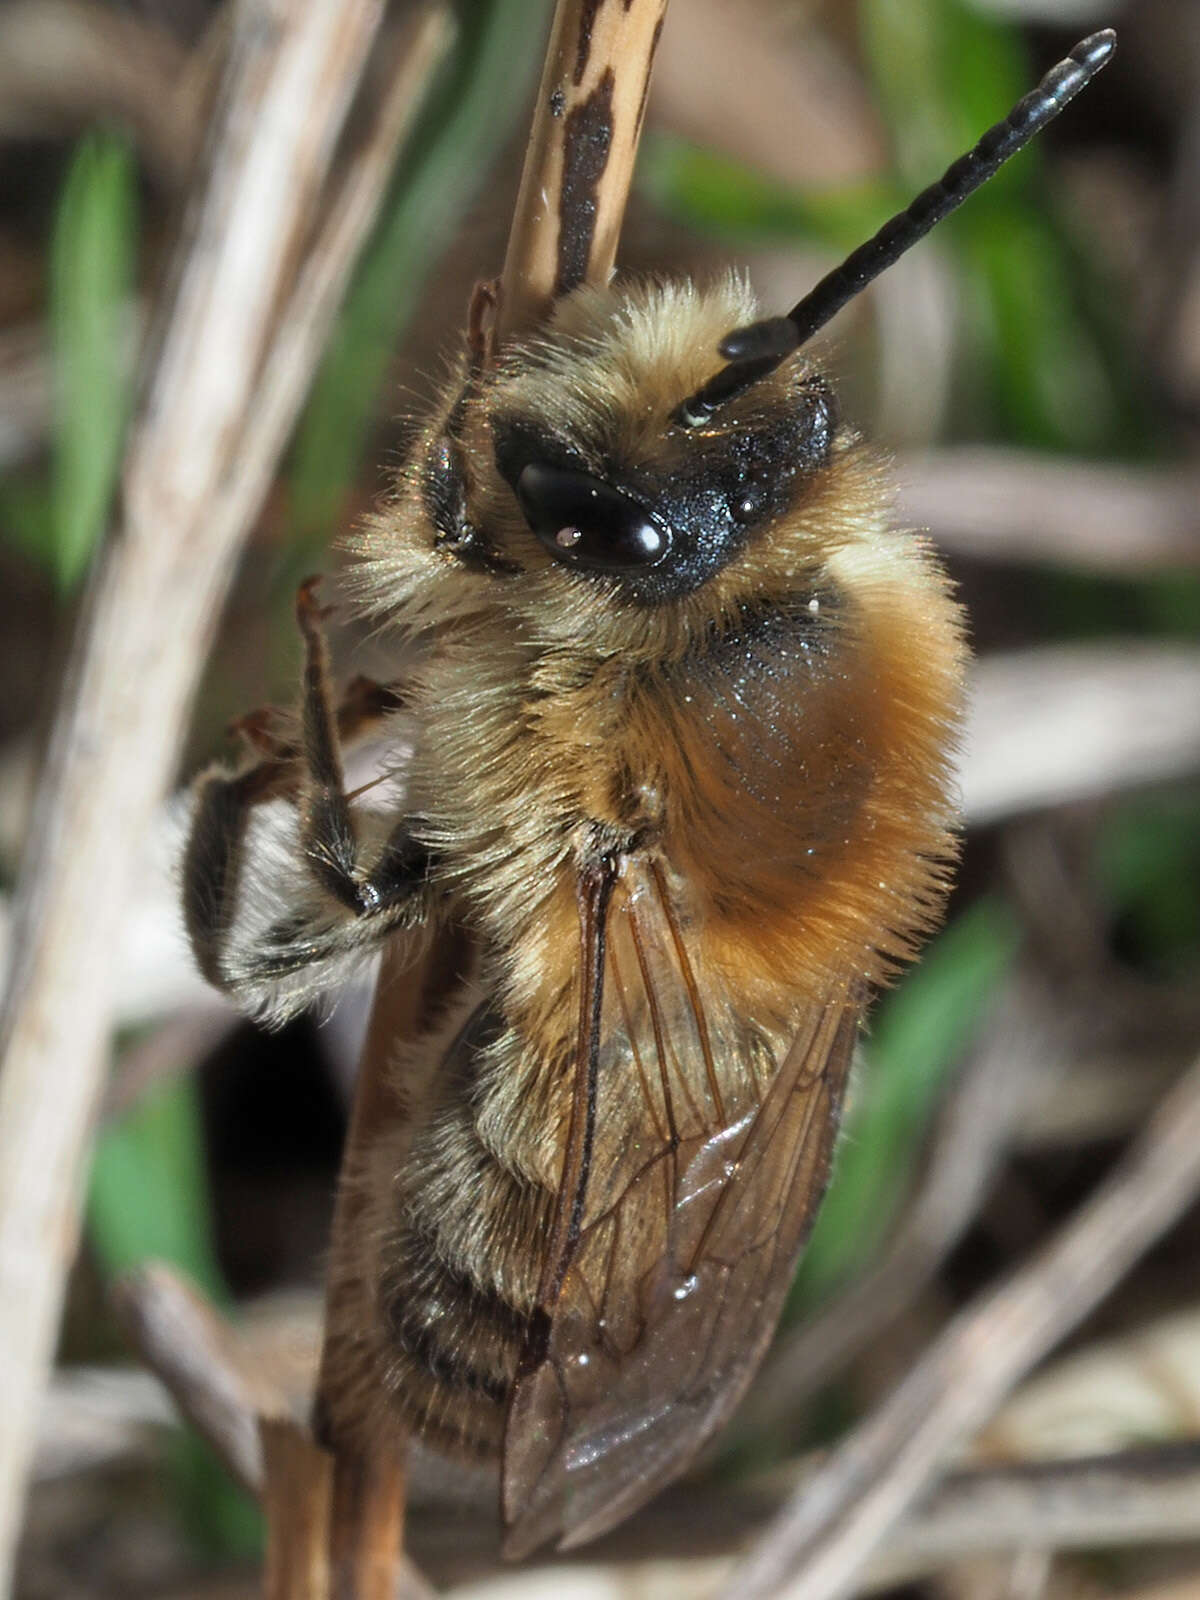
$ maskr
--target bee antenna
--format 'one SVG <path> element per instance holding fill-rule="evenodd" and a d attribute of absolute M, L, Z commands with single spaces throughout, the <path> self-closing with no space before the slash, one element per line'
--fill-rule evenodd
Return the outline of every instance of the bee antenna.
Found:
<path fill-rule="evenodd" d="M 955 209 L 1065 108 L 1108 62 L 1116 47 L 1116 33 L 1110 27 L 1086 37 L 966 153 L 935 182 L 820 281 L 789 313 L 736 328 L 721 341 L 719 352 L 729 364 L 677 408 L 676 421 L 697 426 L 721 406 L 763 378 L 830 321 L 839 310 Z"/>

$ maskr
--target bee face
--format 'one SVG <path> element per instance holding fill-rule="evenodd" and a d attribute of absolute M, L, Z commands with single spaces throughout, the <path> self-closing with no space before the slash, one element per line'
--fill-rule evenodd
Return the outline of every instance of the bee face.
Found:
<path fill-rule="evenodd" d="M 699 622 L 711 600 L 738 584 L 735 576 L 709 596 L 715 579 L 763 559 L 781 525 L 800 515 L 802 528 L 816 538 L 820 518 L 805 519 L 804 506 L 817 503 L 845 443 L 830 385 L 807 361 L 796 359 L 706 425 L 688 426 L 679 416 L 680 405 L 711 364 L 716 337 L 753 310 L 743 287 L 732 280 L 702 295 L 688 285 L 650 285 L 618 295 L 587 290 L 569 298 L 541 341 L 507 359 L 464 410 L 465 522 L 487 532 L 494 576 L 507 578 L 509 589 L 525 586 L 539 608 L 553 594 L 594 627 L 597 613 L 664 612 L 702 595 L 682 616 Z M 426 486 L 444 472 L 444 441 L 431 437 L 425 459 Z M 469 541 L 459 541 L 452 553 L 469 566 L 475 557 Z M 500 603 L 522 604 L 511 592 Z"/>
<path fill-rule="evenodd" d="M 805 375 L 795 387 L 699 436 L 670 418 L 659 436 L 624 442 L 602 427 L 582 437 L 555 438 L 543 425 L 511 414 L 498 416 L 492 424 L 496 468 L 513 491 L 529 529 L 554 559 L 573 571 L 607 579 L 612 593 L 637 605 L 659 605 L 684 598 L 725 568 L 753 536 L 788 511 L 807 480 L 830 464 L 835 428 L 833 397 L 823 378 Z"/>

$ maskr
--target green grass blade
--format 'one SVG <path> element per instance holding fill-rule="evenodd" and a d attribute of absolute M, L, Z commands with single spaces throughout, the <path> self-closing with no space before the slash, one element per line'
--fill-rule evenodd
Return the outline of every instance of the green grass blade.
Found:
<path fill-rule="evenodd" d="M 940 1093 L 983 1018 L 989 998 L 1015 955 L 1018 930 L 1008 910 L 993 900 L 983 900 L 952 924 L 930 947 L 920 963 L 880 1010 L 866 1049 L 864 1077 L 853 1100 L 830 1189 L 798 1276 L 793 1305 L 811 1307 L 864 1265 L 877 1250 L 902 1199 Z"/>
<path fill-rule="evenodd" d="M 336 527 L 365 448 L 395 344 L 413 312 L 426 277 L 451 236 L 453 225 L 482 182 L 519 106 L 523 105 L 538 53 L 532 42 L 541 40 L 547 5 L 526 0 L 496 0 L 472 15 L 430 95 L 430 100 L 392 189 L 392 197 L 366 251 L 304 415 L 291 457 L 289 479 L 294 545 L 285 580 L 290 586 L 295 570 L 310 563 Z"/>
<path fill-rule="evenodd" d="M 839 254 L 847 253 L 872 234 L 905 202 L 890 182 L 868 182 L 821 190 L 798 190 L 755 171 L 733 159 L 702 148 L 671 134 L 646 135 L 637 170 L 638 189 L 665 215 L 694 231 L 737 247 L 802 241 L 819 245 Z"/>
<path fill-rule="evenodd" d="M 123 1118 L 100 1134 L 93 1162 L 87 1210 L 88 1235 L 105 1275 L 116 1276 L 151 1258 L 168 1261 L 192 1277 L 212 1299 L 228 1298 L 213 1249 L 209 1195 L 196 1084 L 190 1076 L 181 1074 L 146 1094 Z"/>
<path fill-rule="evenodd" d="M 859 9 L 859 24 L 864 56 L 872 74 L 876 101 L 883 107 L 893 140 L 898 168 L 907 186 L 919 189 L 934 181 L 953 160 L 974 145 L 987 128 L 1002 118 L 1033 83 L 1014 29 L 984 16 L 959 0 L 864 0 Z M 1031 157 L 1028 151 L 998 174 L 981 194 L 994 194 L 1016 181 L 1026 182 Z"/>
<path fill-rule="evenodd" d="M 54 544 L 48 555 L 61 587 L 69 591 L 82 577 L 102 534 L 117 476 L 132 392 L 129 340 L 136 255 L 137 217 L 134 162 L 125 142 L 111 134 L 91 134 L 83 140 L 71 165 L 57 214 L 50 260 L 50 324 L 53 356 L 54 408 L 50 530 Z"/>

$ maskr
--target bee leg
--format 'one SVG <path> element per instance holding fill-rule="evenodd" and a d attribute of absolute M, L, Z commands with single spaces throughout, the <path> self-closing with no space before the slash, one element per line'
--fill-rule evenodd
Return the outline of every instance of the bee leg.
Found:
<path fill-rule="evenodd" d="M 493 576 L 509 576 L 519 571 L 515 564 L 501 555 L 470 515 L 468 507 L 468 471 L 465 451 L 459 437 L 463 408 L 473 392 L 470 381 L 452 410 L 443 433 L 432 446 L 424 463 L 422 475 L 422 495 L 426 512 L 434 529 L 437 549 L 470 569 Z"/>
<path fill-rule="evenodd" d="M 245 833 L 254 803 L 270 794 L 278 763 L 272 759 L 235 776 L 216 771 L 199 783 L 182 868 L 184 922 L 192 950 L 202 975 L 217 988 L 229 989 L 232 983 L 225 967 L 224 954 L 241 872 Z"/>
<path fill-rule="evenodd" d="M 338 719 L 333 709 L 328 652 L 321 626 L 322 612 L 316 600 L 317 579 L 302 584 L 297 601 L 297 615 L 305 646 L 302 710 L 302 742 L 306 774 L 301 815 L 301 845 L 305 863 L 318 884 L 356 917 L 372 917 L 399 907 L 400 902 L 417 898 L 428 880 L 429 857 L 425 849 L 412 839 L 403 821 L 393 830 L 374 864 L 368 868 L 363 859 L 344 782 Z"/>
<path fill-rule="evenodd" d="M 272 798 L 294 794 L 304 777 L 303 748 L 286 729 L 287 716 L 269 708 L 239 718 L 232 728 L 262 760 L 237 773 L 216 769 L 199 782 L 182 867 L 184 923 L 200 973 L 217 988 L 234 991 L 244 979 L 258 977 L 255 962 L 243 954 L 231 963 L 227 949 L 242 870 L 246 832 L 255 807 Z M 337 709 L 334 748 L 364 735 L 404 704 L 399 689 L 360 675 L 349 683 Z M 407 888 L 416 864 L 405 848 L 402 828 L 383 850 L 370 876 L 380 903 L 393 903 Z M 268 940 L 274 954 L 263 957 L 263 970 L 296 970 L 328 950 L 310 936 L 316 932 L 299 918 L 293 932 L 291 959 L 284 963 L 281 952 L 288 931 L 281 925 Z"/>

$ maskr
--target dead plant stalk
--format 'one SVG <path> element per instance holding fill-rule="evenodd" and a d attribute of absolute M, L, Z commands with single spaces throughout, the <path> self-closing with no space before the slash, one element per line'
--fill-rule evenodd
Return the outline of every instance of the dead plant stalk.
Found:
<path fill-rule="evenodd" d="M 339 211 L 338 258 L 317 265 L 328 235 L 303 250 L 343 124 L 381 18 L 383 0 L 237 0 L 211 144 L 164 303 L 140 407 L 131 431 L 116 520 L 93 575 L 43 774 L 15 915 L 12 964 L 0 1027 L 0 1393 L 0 1590 L 7 1589 L 40 1393 L 49 1367 L 66 1271 L 74 1251 L 84 1162 L 103 1079 L 115 948 L 143 842 L 172 777 L 189 705 L 241 542 L 259 506 L 305 390 L 373 202 L 355 216 Z"/>
<path fill-rule="evenodd" d="M 891 1396 L 854 1432 L 766 1532 L 722 1591 L 722 1600 L 764 1600 L 768 1596 L 829 1600 L 848 1594 L 880 1544 L 943 1470 L 952 1452 L 988 1419 L 1004 1396 L 1049 1350 L 1083 1319 L 1200 1192 L 1200 1060 L 1171 1093 L 1115 1171 L 1029 1265 L 960 1313 Z"/>

